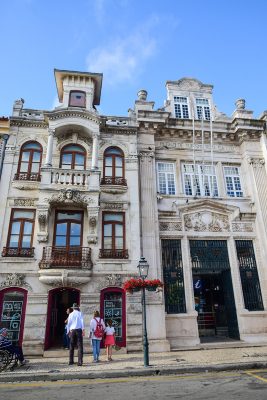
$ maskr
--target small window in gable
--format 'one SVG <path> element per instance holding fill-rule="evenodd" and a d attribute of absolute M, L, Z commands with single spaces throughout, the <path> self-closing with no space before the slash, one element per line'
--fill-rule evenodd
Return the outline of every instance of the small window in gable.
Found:
<path fill-rule="evenodd" d="M 81 107 L 85 108 L 86 106 L 86 96 L 85 92 L 79 91 L 72 91 L 70 92 L 69 101 L 69 106 L 76 107 Z"/>

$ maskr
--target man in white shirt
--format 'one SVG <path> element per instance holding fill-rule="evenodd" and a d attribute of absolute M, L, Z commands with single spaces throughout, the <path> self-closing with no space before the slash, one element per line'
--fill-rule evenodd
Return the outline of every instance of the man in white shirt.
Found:
<path fill-rule="evenodd" d="M 85 333 L 84 328 L 83 314 L 79 310 L 79 306 L 74 302 L 73 307 L 73 312 L 69 314 L 68 318 L 67 327 L 67 334 L 70 338 L 69 357 L 69 365 L 74 365 L 74 346 L 77 341 L 78 353 L 78 366 L 82 366 L 83 360 L 83 337 Z"/>

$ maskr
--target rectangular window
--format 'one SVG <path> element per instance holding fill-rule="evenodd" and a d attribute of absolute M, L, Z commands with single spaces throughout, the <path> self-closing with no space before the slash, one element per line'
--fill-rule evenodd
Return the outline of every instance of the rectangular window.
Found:
<path fill-rule="evenodd" d="M 11 212 L 9 231 L 7 243 L 7 247 L 4 248 L 2 255 L 5 256 L 19 256 L 26 257 L 33 256 L 32 239 L 33 241 L 33 233 L 35 214 L 35 210 L 13 209 Z"/>
<path fill-rule="evenodd" d="M 176 190 L 175 189 L 175 164 L 173 163 L 158 162 L 157 165 L 158 190 L 159 193 L 164 194 L 171 195 L 175 195 Z"/>
<path fill-rule="evenodd" d="M 195 166 L 192 164 L 183 164 L 183 175 L 184 189 L 184 193 L 189 196 L 197 196 L 218 197 L 218 189 L 217 180 L 215 172 L 215 167 L 211 165 L 195 164 Z"/>
<path fill-rule="evenodd" d="M 128 252 L 125 248 L 125 213 L 115 213 L 103 212 L 102 229 L 102 248 L 100 251 L 100 258 L 128 258 Z"/>
<path fill-rule="evenodd" d="M 211 117 L 210 116 L 210 109 L 209 100 L 204 98 L 197 98 L 196 101 L 196 107 L 197 115 L 197 119 L 201 120 L 201 119 L 209 121 Z"/>
<path fill-rule="evenodd" d="M 260 311 L 264 309 L 263 304 L 260 284 L 258 274 L 256 261 L 254 252 L 253 243 L 251 240 L 236 240 L 236 248 L 241 280 L 245 308 L 250 311 Z"/>
<path fill-rule="evenodd" d="M 231 197 L 243 197 L 243 192 L 241 187 L 240 174 L 239 167 L 233 166 L 224 166 L 224 173 L 226 188 L 227 195 Z"/>
<path fill-rule="evenodd" d="M 187 97 L 184 97 L 174 96 L 174 105 L 175 117 L 181 119 L 187 119 L 189 118 L 189 114 L 188 101 Z"/>

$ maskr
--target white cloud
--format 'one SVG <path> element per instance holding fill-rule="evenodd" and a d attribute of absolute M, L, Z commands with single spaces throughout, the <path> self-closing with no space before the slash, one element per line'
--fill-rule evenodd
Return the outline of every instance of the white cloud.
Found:
<path fill-rule="evenodd" d="M 105 46 L 96 48 L 90 51 L 86 59 L 87 67 L 90 72 L 103 72 L 106 83 L 114 85 L 123 82 L 133 80 L 134 77 L 140 74 L 146 62 L 156 54 L 158 41 L 153 35 L 151 31 L 157 24 L 157 18 L 153 18 L 147 22 L 145 26 L 141 27 L 133 34 L 123 39 L 114 38 L 108 42 Z"/>

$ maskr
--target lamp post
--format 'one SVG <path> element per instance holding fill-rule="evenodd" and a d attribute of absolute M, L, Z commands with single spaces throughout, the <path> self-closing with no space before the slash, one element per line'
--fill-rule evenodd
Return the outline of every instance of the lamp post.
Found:
<path fill-rule="evenodd" d="M 142 287 L 142 308 L 143 328 L 143 342 L 144 362 L 144 366 L 147 367 L 149 366 L 149 345 L 147 336 L 146 315 L 146 304 L 145 291 L 145 287 Z M 139 275 L 142 280 L 144 281 L 148 275 L 149 264 L 148 263 L 145 258 L 145 257 L 142 256 L 139 261 L 139 263 L 137 267 L 139 271 Z"/>

